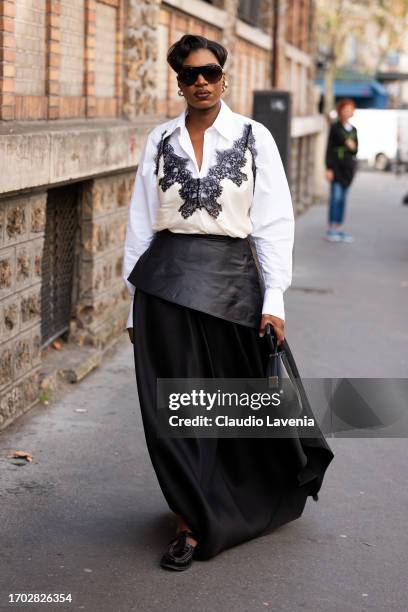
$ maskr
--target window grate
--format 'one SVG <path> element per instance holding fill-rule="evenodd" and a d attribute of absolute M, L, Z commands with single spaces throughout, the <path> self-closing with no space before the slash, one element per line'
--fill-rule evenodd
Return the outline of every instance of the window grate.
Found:
<path fill-rule="evenodd" d="M 54 339 L 69 329 L 69 324 L 71 316 L 71 309 L 74 273 L 76 239 L 79 226 L 78 211 L 78 184 L 48 190 L 46 210 L 46 222 L 42 266 L 41 309 L 41 336 L 42 348 Z"/>

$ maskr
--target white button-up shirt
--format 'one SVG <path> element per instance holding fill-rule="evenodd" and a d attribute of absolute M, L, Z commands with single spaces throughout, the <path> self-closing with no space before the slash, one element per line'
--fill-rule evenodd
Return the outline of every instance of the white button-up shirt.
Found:
<path fill-rule="evenodd" d="M 190 136 L 185 124 L 187 108 L 175 118 L 158 125 L 149 133 L 141 155 L 130 202 L 124 250 L 123 277 L 130 296 L 134 297 L 135 287 L 127 279 L 138 259 L 148 247 L 155 232 L 165 229 L 176 232 L 193 233 L 222 234 L 238 237 L 248 237 L 255 248 L 265 288 L 262 312 L 285 319 L 283 293 L 290 286 L 292 275 L 292 253 L 294 237 L 294 214 L 288 183 L 275 141 L 266 127 L 253 119 L 233 112 L 222 99 L 221 108 L 213 124 L 205 130 L 202 165 L 198 166 Z M 242 139 L 250 124 L 250 142 L 246 150 Z M 126 326 L 133 327 L 133 306 L 132 302 Z"/>

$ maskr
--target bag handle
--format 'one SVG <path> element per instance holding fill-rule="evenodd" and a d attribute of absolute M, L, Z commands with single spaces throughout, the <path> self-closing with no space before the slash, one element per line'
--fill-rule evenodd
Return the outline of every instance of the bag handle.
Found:
<path fill-rule="evenodd" d="M 271 323 L 267 323 L 265 327 L 265 337 L 268 344 L 269 352 L 266 370 L 266 374 L 268 381 L 268 388 L 281 389 L 282 385 L 282 376 L 281 351 L 279 349 L 274 329 Z"/>

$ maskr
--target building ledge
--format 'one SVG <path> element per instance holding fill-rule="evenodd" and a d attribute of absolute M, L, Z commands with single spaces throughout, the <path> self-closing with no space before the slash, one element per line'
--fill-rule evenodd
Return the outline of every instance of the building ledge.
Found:
<path fill-rule="evenodd" d="M 22 190 L 44 189 L 68 183 L 131 169 L 137 166 L 141 151 L 148 133 L 165 118 L 155 116 L 133 121 L 119 119 L 93 120 L 84 119 L 25 122 L 3 122 L 0 126 L 0 197 L 20 195 Z M 291 124 L 291 137 L 295 138 L 320 132 L 325 129 L 325 120 L 321 114 L 303 117 L 293 117 Z"/>
<path fill-rule="evenodd" d="M 131 122 L 121 119 L 82 119 L 24 122 L 4 122 L 0 124 L 0 195 L 12 196 L 26 189 L 47 188 L 104 174 L 136 167 L 147 134 L 161 119 L 150 117 Z"/>
<path fill-rule="evenodd" d="M 326 120 L 324 116 L 320 114 L 315 115 L 301 116 L 296 116 L 292 118 L 291 125 L 291 138 L 297 138 L 310 135 L 319 133 L 324 132 L 327 126 Z"/>

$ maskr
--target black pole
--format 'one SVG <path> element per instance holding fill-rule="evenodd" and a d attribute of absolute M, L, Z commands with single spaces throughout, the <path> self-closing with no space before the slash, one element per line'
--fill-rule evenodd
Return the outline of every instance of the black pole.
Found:
<path fill-rule="evenodd" d="M 271 74 L 271 79 L 272 87 L 275 88 L 277 87 L 278 79 L 278 55 L 277 51 L 278 47 L 278 40 L 279 18 L 279 0 L 273 0 L 273 16 L 272 39 L 272 51 Z"/>

